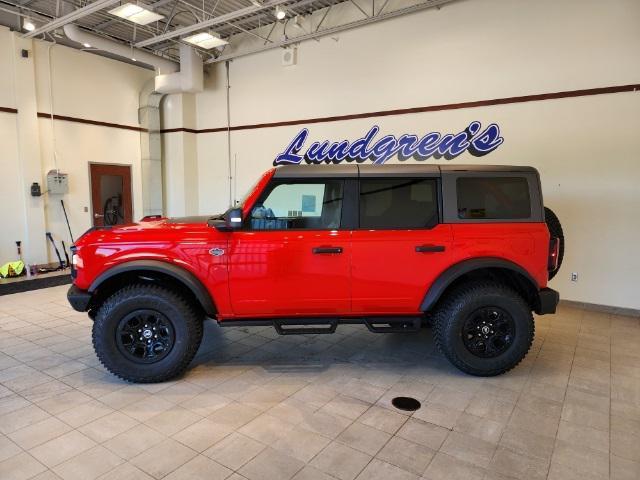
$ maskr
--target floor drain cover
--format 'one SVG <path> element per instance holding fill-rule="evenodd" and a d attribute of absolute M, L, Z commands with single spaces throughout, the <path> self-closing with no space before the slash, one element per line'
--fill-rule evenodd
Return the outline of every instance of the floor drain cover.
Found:
<path fill-rule="evenodd" d="M 401 410 L 408 411 L 413 411 L 417 410 L 421 407 L 421 403 L 417 400 L 413 398 L 409 397 L 395 397 L 391 402 L 393 406 Z"/>

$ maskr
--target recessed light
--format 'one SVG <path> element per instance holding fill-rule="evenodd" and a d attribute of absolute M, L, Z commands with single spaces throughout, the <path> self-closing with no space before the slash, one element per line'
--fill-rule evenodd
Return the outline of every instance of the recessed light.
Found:
<path fill-rule="evenodd" d="M 286 16 L 286 11 L 281 7 L 279 6 L 275 8 L 275 12 L 274 13 L 277 19 L 279 20 L 283 20 Z"/>
<path fill-rule="evenodd" d="M 213 33 L 205 32 L 201 32 L 182 39 L 184 41 L 197 46 L 205 49 L 209 49 L 229 44 L 226 40 L 221 39 L 218 34 Z"/>
<path fill-rule="evenodd" d="M 109 11 L 110 14 L 114 15 L 140 25 L 146 25 L 165 17 L 152 11 L 147 6 L 143 4 L 126 3 Z"/>
<path fill-rule="evenodd" d="M 25 17 L 23 21 L 23 29 L 27 31 L 34 31 L 36 27 L 32 20 L 28 17 Z"/>
<path fill-rule="evenodd" d="M 86 48 L 91 48 L 91 45 L 88 43 L 83 43 L 83 47 Z"/>

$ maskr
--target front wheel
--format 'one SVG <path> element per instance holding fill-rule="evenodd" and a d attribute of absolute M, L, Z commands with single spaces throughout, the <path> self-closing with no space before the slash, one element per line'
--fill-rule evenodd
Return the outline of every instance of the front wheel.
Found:
<path fill-rule="evenodd" d="M 176 376 L 185 370 L 195 355 L 202 338 L 202 319 L 195 311 L 191 303 L 176 293 L 155 285 L 131 285 L 118 291 L 108 298 L 98 309 L 93 326 L 93 342 L 96 353 L 102 364 L 113 374 L 127 381 L 142 383 L 149 383 L 165 381 Z"/>
<path fill-rule="evenodd" d="M 469 374 L 479 376 L 493 376 L 501 374 L 515 367 L 526 355 L 531 346 L 534 336 L 534 323 L 530 308 L 520 295 L 503 284 L 489 283 L 467 284 L 450 293 L 436 312 L 434 320 L 434 332 L 436 344 L 441 352 L 459 369 Z"/>

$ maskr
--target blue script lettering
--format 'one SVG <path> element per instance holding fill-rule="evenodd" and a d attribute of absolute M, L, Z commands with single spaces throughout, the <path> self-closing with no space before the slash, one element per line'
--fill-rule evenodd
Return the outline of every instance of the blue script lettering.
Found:
<path fill-rule="evenodd" d="M 334 142 L 327 140 L 313 142 L 303 153 L 303 149 L 309 134 L 306 128 L 301 130 L 283 152 L 277 155 L 273 165 L 300 164 L 303 159 L 309 164 L 350 162 L 354 161 L 359 162 L 370 161 L 377 165 L 383 164 L 396 155 L 401 162 L 412 157 L 416 160 L 423 161 L 429 158 L 452 160 L 466 151 L 477 157 L 484 156 L 497 148 L 504 142 L 497 124 L 491 124 L 483 130 L 480 121 L 473 121 L 462 132 L 442 134 L 438 132 L 430 132 L 420 138 L 413 134 L 404 134 L 399 137 L 392 135 L 386 135 L 374 142 L 374 138 L 381 128 L 374 126 L 362 137 L 352 142 L 345 140 Z"/>

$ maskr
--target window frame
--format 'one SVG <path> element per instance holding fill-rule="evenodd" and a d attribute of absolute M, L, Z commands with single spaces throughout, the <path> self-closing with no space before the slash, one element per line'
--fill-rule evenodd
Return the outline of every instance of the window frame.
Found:
<path fill-rule="evenodd" d="M 353 218 L 352 205 L 352 201 L 354 182 L 353 178 L 325 176 L 325 177 L 294 178 L 292 177 L 272 178 L 250 208 L 249 213 L 243 220 L 241 231 L 262 232 L 311 231 L 334 231 L 353 230 Z M 331 182 L 343 182 L 343 193 L 340 223 L 339 228 L 298 228 L 276 229 L 255 229 L 251 228 L 251 213 L 256 205 L 264 202 L 275 188 L 284 184 L 315 184 Z"/>
<path fill-rule="evenodd" d="M 445 223 L 525 223 L 535 223 L 544 222 L 544 211 L 542 205 L 542 194 L 540 190 L 540 183 L 538 173 L 519 171 L 515 170 L 513 171 L 485 171 L 481 172 L 473 171 L 456 171 L 442 172 L 443 203 L 444 207 L 443 212 L 443 219 Z M 521 218 L 460 218 L 458 214 L 458 199 L 457 182 L 459 178 L 515 178 L 524 178 L 527 182 L 529 191 L 530 207 L 530 216 Z"/>
<path fill-rule="evenodd" d="M 439 177 L 435 176 L 417 175 L 411 175 L 407 174 L 401 175 L 370 175 L 360 176 L 357 180 L 357 184 L 355 216 L 355 230 L 370 231 L 398 231 L 431 230 L 443 222 L 442 199 L 442 185 Z M 369 228 L 360 226 L 360 204 L 361 182 L 368 180 L 405 180 L 409 181 L 418 180 L 428 180 L 434 182 L 436 187 L 435 196 L 437 216 L 435 222 L 424 227 L 385 227 Z"/>

